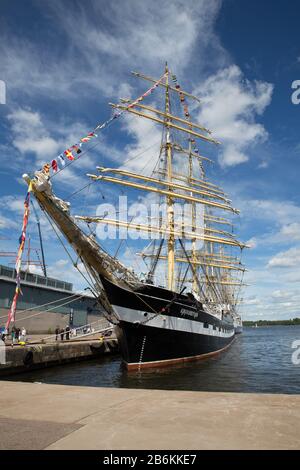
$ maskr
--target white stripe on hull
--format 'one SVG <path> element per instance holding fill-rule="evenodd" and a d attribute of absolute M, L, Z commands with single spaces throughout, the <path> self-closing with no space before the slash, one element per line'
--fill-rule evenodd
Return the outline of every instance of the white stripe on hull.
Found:
<path fill-rule="evenodd" d="M 153 312 L 147 312 L 119 306 L 115 305 L 112 305 L 119 319 L 131 323 L 142 323 L 148 326 L 191 333 L 226 338 L 234 337 L 234 329 L 228 332 L 224 331 L 219 331 L 219 328 L 214 330 L 211 324 L 208 328 L 204 327 L 204 323 L 185 318 L 171 317 L 173 316 L 159 314 L 152 318 L 154 314 Z M 148 316 L 144 316 L 146 312 Z M 147 318 L 151 318 L 148 322 Z"/>

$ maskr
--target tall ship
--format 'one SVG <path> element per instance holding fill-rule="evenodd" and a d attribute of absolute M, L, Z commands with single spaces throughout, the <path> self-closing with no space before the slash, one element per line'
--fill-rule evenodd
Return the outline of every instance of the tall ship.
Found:
<path fill-rule="evenodd" d="M 151 207 L 151 211 L 146 214 L 124 218 L 112 217 L 107 214 L 70 216 L 70 204 L 54 195 L 50 171 L 39 170 L 32 175 L 23 175 L 40 206 L 55 228 L 61 232 L 81 260 L 92 283 L 94 295 L 105 309 L 107 317 L 114 325 L 124 363 L 129 370 L 147 367 L 157 367 L 205 358 L 220 353 L 230 346 L 235 337 L 235 325 L 241 324 L 238 312 L 238 307 L 245 268 L 241 262 L 242 251 L 246 245 L 237 239 L 234 233 L 234 217 L 239 213 L 220 186 L 210 181 L 206 175 L 206 166 L 212 163 L 202 150 L 209 149 L 210 145 L 219 145 L 209 129 L 191 119 L 191 111 L 197 108 L 199 99 L 181 88 L 166 64 L 162 77 L 157 79 L 134 72 L 135 76 L 151 83 L 151 89 L 135 100 L 124 98 L 117 104 L 111 104 L 116 117 L 122 113 L 134 116 L 145 121 L 150 120 L 161 129 L 161 140 L 151 158 L 147 171 L 133 170 L 125 164 L 116 167 L 98 166 L 96 173 L 86 175 L 97 185 L 101 185 L 101 190 L 108 184 L 116 195 L 118 191 Z M 116 232 L 143 234 L 136 247 L 139 255 L 147 267 L 146 272 L 137 274 L 122 261 L 123 249 L 112 255 L 105 243 L 97 240 L 90 228 L 94 224 L 115 228 Z M 148 95 L 155 89 L 155 103 L 146 104 Z M 150 144 L 145 140 L 145 148 Z"/>

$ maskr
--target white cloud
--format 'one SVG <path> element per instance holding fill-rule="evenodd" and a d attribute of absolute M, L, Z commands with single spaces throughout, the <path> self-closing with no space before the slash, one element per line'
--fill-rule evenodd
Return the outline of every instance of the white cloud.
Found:
<path fill-rule="evenodd" d="M 166 60 L 178 71 L 183 69 L 194 56 L 196 46 L 198 55 L 197 62 L 203 60 L 204 53 L 208 51 L 216 56 L 224 53 L 214 32 L 214 24 L 221 5 L 220 0 L 212 0 L 208 3 L 204 0 L 190 0 L 188 4 L 182 0 L 175 0 L 171 2 L 164 0 L 155 0 L 151 2 L 142 2 L 138 0 L 132 0 L 128 2 L 118 1 L 105 3 L 96 1 L 91 2 L 91 8 L 87 9 L 78 2 L 76 7 L 70 10 L 68 2 L 52 1 L 48 6 L 55 19 L 66 33 L 89 66 L 95 67 L 101 57 L 101 76 L 107 78 L 111 87 L 121 71 L 143 64 L 143 69 L 154 74 L 161 70 Z M 78 14 L 81 18 L 78 23 Z"/>
<path fill-rule="evenodd" d="M 124 129 L 133 140 L 133 143 L 127 145 L 124 150 L 125 157 L 122 167 L 135 172 L 141 172 L 146 174 L 152 171 L 159 156 L 159 150 L 161 139 L 161 129 L 154 125 L 152 121 L 145 119 L 136 118 L 124 120 Z"/>
<path fill-rule="evenodd" d="M 300 248 L 298 247 L 293 247 L 289 249 L 290 250 L 280 252 L 273 257 L 269 260 L 268 265 L 270 267 L 280 267 L 287 268 L 300 266 Z"/>
<path fill-rule="evenodd" d="M 261 299 L 255 296 L 250 296 L 252 297 L 248 297 L 244 299 L 243 300 L 243 305 L 260 305 L 261 301 Z"/>
<path fill-rule="evenodd" d="M 253 237 L 247 241 L 246 244 L 246 245 L 250 247 L 248 248 L 254 249 L 256 248 L 258 244 L 258 240 L 257 237 Z"/>
<path fill-rule="evenodd" d="M 3 28 L 0 46 L 1 65 L 5 73 L 4 80 L 9 84 L 10 98 L 15 94 L 26 96 L 48 96 L 52 99 L 60 99 L 69 100 L 76 96 L 76 102 L 80 101 L 80 97 L 99 91 L 107 96 L 114 95 L 119 91 L 121 81 L 135 67 L 141 68 L 149 73 L 160 74 L 167 59 L 178 72 L 183 70 L 194 56 L 197 46 L 197 63 L 204 65 L 207 56 L 214 57 L 215 63 L 222 63 L 227 56 L 214 32 L 214 24 L 221 5 L 221 0 L 191 0 L 187 3 L 182 0 L 142 2 L 138 0 L 107 2 L 92 0 L 86 5 L 79 1 L 73 1 L 71 9 L 69 1 L 53 0 L 42 5 L 36 1 L 36 6 L 44 17 L 50 31 L 65 42 L 59 49 L 41 39 L 41 43 L 37 44 L 17 34 L 11 35 L 8 30 Z M 40 46 L 43 50 L 41 57 Z"/>
<path fill-rule="evenodd" d="M 10 195 L 6 196 L 2 196 L 0 200 L 0 208 L 14 212 L 16 212 L 18 215 L 23 214 L 24 210 L 24 198 L 23 198 Z"/>
<path fill-rule="evenodd" d="M 242 207 L 244 215 L 251 217 L 254 216 L 259 219 L 266 221 L 276 222 L 281 226 L 285 224 L 291 224 L 296 220 L 300 220 L 300 207 L 293 202 L 288 200 L 256 199 L 251 199 L 253 200 L 242 201 Z"/>
<path fill-rule="evenodd" d="M 265 160 L 263 160 L 258 164 L 258 168 L 261 169 L 265 169 L 269 167 L 269 161 Z"/>
<path fill-rule="evenodd" d="M 282 241 L 289 241 L 287 242 L 296 241 L 300 241 L 300 223 L 298 222 L 294 222 L 283 226 L 278 234 L 282 237 Z"/>
<path fill-rule="evenodd" d="M 81 291 L 87 287 L 88 287 L 87 283 L 76 268 L 66 259 L 61 258 L 47 266 L 47 275 L 50 277 L 72 283 L 75 291 Z M 42 269 L 38 266 L 32 265 L 30 267 L 30 271 L 37 274 L 43 275 Z M 87 277 L 87 273 L 82 263 L 79 263 L 78 266 L 80 271 Z"/>
<path fill-rule="evenodd" d="M 42 165 L 56 157 L 72 144 L 76 143 L 88 127 L 83 123 L 76 121 L 71 123 L 60 121 L 50 121 L 42 114 L 29 108 L 16 108 L 7 117 L 10 123 L 11 129 L 11 144 L 19 153 L 19 171 L 34 171 L 40 168 Z M 79 165 L 65 168 L 63 172 L 54 177 L 54 181 L 63 181 L 65 187 L 79 188 L 87 183 L 87 178 L 82 176 L 83 170 L 90 168 L 92 164 L 95 164 L 95 152 L 91 152 L 87 155 L 84 155 Z M 13 200 L 8 208 L 13 209 Z M 30 158 L 33 154 L 34 159 Z"/>
<path fill-rule="evenodd" d="M 277 290 L 272 293 L 272 297 L 275 299 L 285 299 L 291 296 L 291 292 L 287 290 Z"/>
<path fill-rule="evenodd" d="M 106 4 L 102 2 L 91 1 L 89 8 L 84 8 L 81 2 L 75 2 L 71 10 L 67 1 L 53 1 L 40 10 L 50 23 L 54 22 L 57 30 L 66 35 L 66 47 L 58 53 L 54 48 L 43 50 L 43 61 L 38 61 L 37 45 L 3 34 L 0 50 L 4 68 L 9 75 L 7 79 L 11 84 L 12 90 L 32 94 L 39 91 L 40 95 L 71 100 L 70 94 L 76 95 L 76 104 L 86 94 L 95 93 L 95 88 L 106 95 L 118 94 L 125 95 L 134 93 L 131 85 L 124 80 L 129 68 L 140 67 L 146 72 L 159 76 L 167 58 L 170 62 L 172 69 L 181 74 L 188 66 L 192 66 L 191 80 L 196 80 L 194 55 L 197 48 L 197 68 L 207 65 L 207 52 L 210 58 L 210 66 L 220 67 L 230 60 L 214 31 L 214 26 L 221 4 L 219 0 L 207 2 L 203 0 L 191 1 L 187 4 L 180 0 L 171 3 L 165 0 L 148 3 L 136 0 L 126 3 L 119 1 Z M 261 125 L 250 122 L 255 113 L 261 114 L 270 100 L 271 88 L 268 84 L 243 82 L 240 70 L 235 66 L 231 66 L 208 79 L 204 84 L 204 93 L 208 106 L 206 118 L 222 117 L 216 123 L 216 129 L 225 140 L 222 163 L 232 165 L 248 160 L 245 149 L 249 143 L 265 137 L 266 133 Z M 40 165 L 48 158 L 52 158 L 73 140 L 65 139 L 72 136 L 70 124 L 60 123 L 62 128 L 69 127 L 58 140 L 49 129 L 50 123 L 45 123 L 39 114 L 28 109 L 18 109 L 11 112 L 9 116 L 14 134 L 14 145 L 22 155 L 31 152 L 36 154 Z M 136 144 L 128 145 L 129 156 L 140 151 L 142 140 L 139 130 L 151 129 L 149 124 L 134 119 L 127 127 L 128 133 L 136 138 Z M 212 92 L 217 81 L 221 89 L 216 95 L 216 103 L 212 105 Z M 138 169 L 144 160 L 151 157 L 150 152 L 137 161 Z M 246 144 L 240 143 L 241 134 Z M 81 134 L 79 130 L 74 140 Z"/>
<path fill-rule="evenodd" d="M 17 222 L 10 217 L 7 217 L 1 214 L 0 215 L 0 230 L 15 229 L 19 228 L 19 226 Z"/>
<path fill-rule="evenodd" d="M 243 215 L 243 220 L 250 225 L 253 236 L 247 243 L 253 248 L 261 247 L 263 246 L 268 247 L 276 245 L 291 245 L 293 242 L 300 241 L 300 223 L 295 221 L 300 220 L 300 207 L 293 202 L 288 200 L 258 200 L 254 199 L 250 200 L 246 200 L 240 199 L 239 206 Z"/>
<path fill-rule="evenodd" d="M 56 156 L 59 151 L 62 142 L 56 140 L 49 135 L 49 131 L 42 121 L 41 115 L 37 112 L 35 112 L 30 109 L 17 108 L 8 115 L 7 117 L 11 124 L 12 138 L 12 144 L 22 155 L 26 155 L 28 153 L 34 153 L 37 157 L 38 162 L 41 164 L 46 162 L 50 158 Z"/>
<path fill-rule="evenodd" d="M 72 144 L 78 140 L 87 128 L 86 124 L 77 121 L 69 122 L 61 120 L 50 120 L 40 113 L 29 108 L 21 108 L 19 107 L 10 112 L 7 117 L 10 123 L 12 145 L 23 155 L 30 153 L 35 154 L 39 163 L 45 163 L 48 158 L 54 158 Z"/>
<path fill-rule="evenodd" d="M 252 82 L 245 79 L 240 69 L 236 65 L 232 65 L 219 71 L 197 87 L 196 92 L 202 99 L 203 103 L 200 110 L 198 118 L 201 123 L 209 127 L 217 138 L 221 140 L 222 146 L 220 153 L 220 163 L 225 166 L 230 166 L 245 162 L 249 159 L 248 150 L 258 143 L 264 141 L 268 135 L 266 130 L 262 124 L 255 122 L 256 116 L 262 114 L 267 106 L 270 105 L 273 88 L 271 84 L 256 81 Z"/>
<path fill-rule="evenodd" d="M 249 319 L 266 318 L 264 319 L 292 318 L 299 315 L 300 311 L 300 293 L 296 286 L 300 281 L 300 267 L 299 263 L 300 249 L 294 250 L 278 253 L 274 265 L 266 264 L 259 261 L 255 261 L 255 266 L 245 273 L 245 281 L 248 286 L 245 291 L 246 296 L 240 307 L 244 319 Z M 297 259 L 295 263 L 291 262 L 293 258 Z"/>

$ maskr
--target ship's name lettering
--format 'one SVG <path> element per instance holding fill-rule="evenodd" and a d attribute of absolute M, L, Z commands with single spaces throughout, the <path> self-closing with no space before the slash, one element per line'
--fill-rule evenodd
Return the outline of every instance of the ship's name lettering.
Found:
<path fill-rule="evenodd" d="M 191 316 L 195 318 L 199 317 L 198 316 L 198 313 L 194 311 L 192 311 L 185 309 L 181 309 L 181 312 L 180 310 L 181 315 L 186 315 Z"/>

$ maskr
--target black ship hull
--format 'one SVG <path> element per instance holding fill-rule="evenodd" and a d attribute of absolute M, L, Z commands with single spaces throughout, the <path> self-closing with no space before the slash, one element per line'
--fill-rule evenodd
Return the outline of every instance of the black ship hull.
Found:
<path fill-rule="evenodd" d="M 173 330 L 152 327 L 143 325 L 139 326 L 131 323 L 121 321 L 119 326 L 115 328 L 123 360 L 128 370 L 134 370 L 149 367 L 161 367 L 182 362 L 187 362 L 197 360 L 204 359 L 222 352 L 230 345 L 234 338 L 220 340 L 205 335 L 189 333 Z"/>
<path fill-rule="evenodd" d="M 242 334 L 243 332 L 243 327 L 242 325 L 238 325 L 236 326 L 235 327 L 235 334 Z"/>
<path fill-rule="evenodd" d="M 102 277 L 102 282 L 108 298 L 115 312 L 119 322 L 116 327 L 116 331 L 123 360 L 126 366 L 130 370 L 148 367 L 159 367 L 182 362 L 206 358 L 219 353 L 227 348 L 232 342 L 234 338 L 234 327 L 232 322 L 224 320 L 206 312 L 201 304 L 190 296 L 177 294 L 162 288 L 146 284 L 133 291 L 119 286 Z"/>

